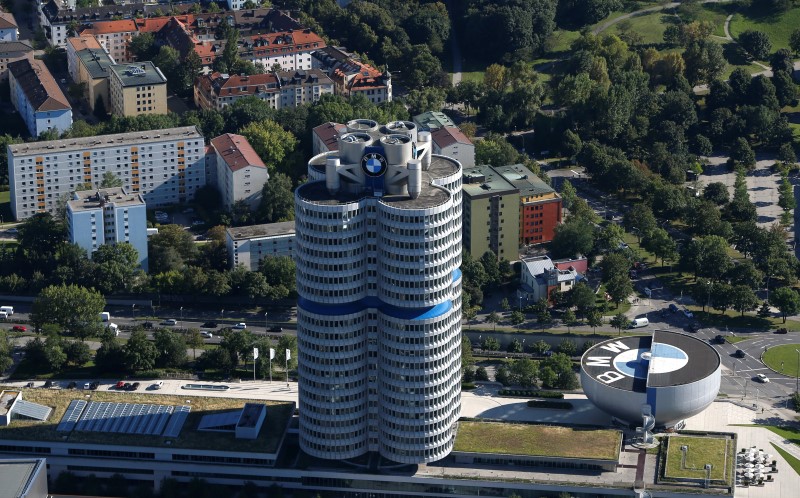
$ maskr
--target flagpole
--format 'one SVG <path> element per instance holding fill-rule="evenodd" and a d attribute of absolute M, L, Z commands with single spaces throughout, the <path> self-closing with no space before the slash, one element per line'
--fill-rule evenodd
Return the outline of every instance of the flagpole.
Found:
<path fill-rule="evenodd" d="M 287 388 L 289 387 L 288 370 L 288 362 L 290 355 L 290 350 L 286 348 L 285 362 L 286 382 Z"/>

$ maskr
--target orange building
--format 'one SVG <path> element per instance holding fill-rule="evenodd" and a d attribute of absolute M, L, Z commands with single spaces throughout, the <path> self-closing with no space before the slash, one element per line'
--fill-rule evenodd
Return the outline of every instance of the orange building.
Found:
<path fill-rule="evenodd" d="M 519 191 L 520 215 L 519 243 L 520 247 L 528 245 L 545 243 L 553 240 L 555 227 L 562 222 L 562 200 L 558 193 L 546 183 L 521 164 L 493 168 Z"/>

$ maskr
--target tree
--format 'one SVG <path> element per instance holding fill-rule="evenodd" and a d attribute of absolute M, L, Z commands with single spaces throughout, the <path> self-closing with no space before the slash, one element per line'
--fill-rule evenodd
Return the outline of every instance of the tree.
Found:
<path fill-rule="evenodd" d="M 136 277 L 139 272 L 139 257 L 138 252 L 130 243 L 124 242 L 113 244 L 103 244 L 92 254 L 92 259 L 95 264 L 95 282 L 100 291 L 106 294 L 110 294 L 130 291 L 134 286 Z"/>
<path fill-rule="evenodd" d="M 769 38 L 766 33 L 754 30 L 746 30 L 739 35 L 738 39 L 739 45 L 755 59 L 760 60 L 766 60 L 770 53 L 772 48 Z"/>
<path fill-rule="evenodd" d="M 95 355 L 95 365 L 99 372 L 113 372 L 122 371 L 125 366 L 125 352 L 122 346 L 116 338 L 112 337 L 104 340 Z"/>
<path fill-rule="evenodd" d="M 521 341 L 520 340 L 515 338 L 509 343 L 508 348 L 508 352 L 513 353 L 522 353 L 523 351 L 523 345 Z"/>
<path fill-rule="evenodd" d="M 785 211 L 790 211 L 796 208 L 796 202 L 794 192 L 794 188 L 786 176 L 784 176 L 779 187 L 779 196 L 778 205 Z"/>
<path fill-rule="evenodd" d="M 652 210 L 648 205 L 641 203 L 633 205 L 629 210 L 624 213 L 623 218 L 623 224 L 627 229 L 635 232 L 640 242 L 642 236 L 646 237 L 651 231 L 657 227 L 657 223 Z"/>
<path fill-rule="evenodd" d="M 643 240 L 643 246 L 657 257 L 661 258 L 662 268 L 664 265 L 664 260 L 666 259 L 671 260 L 677 257 L 677 245 L 667 231 L 661 228 L 656 229 L 651 231 L 649 235 Z"/>
<path fill-rule="evenodd" d="M 192 327 L 187 330 L 184 339 L 187 347 L 192 349 L 193 355 L 193 359 L 196 359 L 196 350 L 202 348 L 205 344 L 203 336 L 200 333 L 199 329 Z"/>
<path fill-rule="evenodd" d="M 445 99 L 445 90 L 437 87 L 426 87 L 422 88 L 415 88 L 409 91 L 407 95 L 403 97 L 403 101 L 409 108 L 411 114 L 416 115 L 424 112 L 433 111 L 439 111 L 444 107 Z"/>
<path fill-rule="evenodd" d="M 474 366 L 475 362 L 472 349 L 472 343 L 466 335 L 462 335 L 461 346 L 461 365 L 462 375 L 465 370 L 470 369 Z"/>
<path fill-rule="evenodd" d="M 709 82 L 720 77 L 724 73 L 727 63 L 723 53 L 722 47 L 716 42 L 709 40 L 704 40 L 698 42 L 692 43 L 688 46 L 682 55 L 685 62 L 687 80 L 693 85 Z"/>
<path fill-rule="evenodd" d="M 770 304 L 778 308 L 783 319 L 783 323 L 786 323 L 787 316 L 796 314 L 800 312 L 800 297 L 796 291 L 789 287 L 780 287 L 770 293 L 769 300 Z"/>
<path fill-rule="evenodd" d="M 540 339 L 540 340 L 530 345 L 531 353 L 537 356 L 543 356 L 551 349 L 548 343 Z"/>
<path fill-rule="evenodd" d="M 281 221 L 289 221 L 294 219 L 294 198 L 292 190 L 292 181 L 288 176 L 279 172 L 271 176 L 267 183 L 263 185 L 261 202 L 258 209 L 257 218 L 264 223 L 273 223 Z"/>
<path fill-rule="evenodd" d="M 129 340 L 123 347 L 125 358 L 125 366 L 127 370 L 133 372 L 151 370 L 155 367 L 158 351 L 155 345 L 147 339 L 147 334 L 141 330 L 135 330 L 131 335 Z"/>
<path fill-rule="evenodd" d="M 733 303 L 732 299 L 733 295 L 733 290 L 732 286 L 724 282 L 715 282 L 711 289 L 711 304 L 713 308 L 720 310 L 721 314 L 724 314 L 727 309 L 730 308 Z"/>
<path fill-rule="evenodd" d="M 718 205 L 723 205 L 729 202 L 730 198 L 729 192 L 727 186 L 721 182 L 711 182 L 704 188 L 703 193 L 704 198 Z"/>
<path fill-rule="evenodd" d="M 572 362 L 570 355 L 560 352 L 552 355 L 542 360 L 539 365 L 542 379 L 544 387 L 571 390 L 578 388 L 578 383 L 573 370 Z M 548 371 L 548 377 L 545 381 L 544 371 Z"/>
<path fill-rule="evenodd" d="M 569 222 L 556 226 L 555 233 L 551 245 L 551 251 L 556 258 L 564 257 L 571 258 L 590 253 L 594 245 L 594 231 L 591 225 L 584 221 L 567 221 Z"/>
<path fill-rule="evenodd" d="M 789 42 L 789 46 L 794 54 L 800 54 L 800 27 L 791 33 Z"/>
<path fill-rule="evenodd" d="M 483 341 L 482 348 L 483 350 L 492 351 L 499 351 L 500 347 L 499 341 L 494 337 L 488 337 Z"/>
<path fill-rule="evenodd" d="M 593 328 L 593 333 L 596 333 L 596 328 L 602 325 L 603 320 L 602 319 L 602 315 L 597 309 L 592 309 L 587 316 L 587 324 Z"/>
<path fill-rule="evenodd" d="M 778 153 L 778 160 L 787 165 L 793 164 L 797 162 L 797 156 L 793 147 L 791 143 L 785 143 L 780 146 Z"/>
<path fill-rule="evenodd" d="M 537 322 L 544 327 L 545 326 L 552 323 L 552 317 L 548 309 L 544 308 L 546 309 L 541 310 L 537 315 Z"/>
<path fill-rule="evenodd" d="M 182 335 L 174 331 L 163 328 L 155 331 L 154 336 L 154 343 L 157 353 L 156 366 L 160 368 L 174 368 L 182 366 L 186 363 L 187 359 L 187 352 L 186 354 L 187 345 L 186 341 Z"/>
<path fill-rule="evenodd" d="M 297 367 L 298 356 L 297 349 L 297 340 L 296 336 L 288 335 L 285 334 L 280 336 L 276 348 L 276 361 L 280 361 L 280 365 L 286 365 L 286 349 L 290 350 L 290 357 L 288 363 L 288 368 L 291 370 Z"/>
<path fill-rule="evenodd" d="M 606 290 L 618 309 L 620 303 L 624 301 L 629 295 L 633 293 L 633 287 L 630 280 L 627 275 L 617 275 L 608 282 L 606 284 Z"/>
<path fill-rule="evenodd" d="M 577 322 L 575 314 L 570 307 L 564 313 L 562 317 L 563 322 L 568 328 L 568 333 L 570 333 L 570 327 L 575 325 Z"/>
<path fill-rule="evenodd" d="M 742 137 L 737 138 L 731 151 L 731 158 L 735 163 L 735 164 L 743 167 L 750 171 L 754 169 L 756 165 L 755 154 L 747 140 Z"/>
<path fill-rule="evenodd" d="M 91 351 L 89 346 L 86 342 L 72 341 L 65 341 L 60 345 L 65 355 L 65 359 L 67 364 L 75 366 L 82 366 L 88 362 L 91 358 Z"/>
<path fill-rule="evenodd" d="M 252 122 L 239 130 L 239 134 L 245 136 L 255 151 L 266 165 L 271 175 L 278 171 L 282 171 L 287 174 L 293 173 L 285 163 L 286 158 L 290 156 L 291 152 L 296 149 L 298 142 L 294 135 L 272 120 L 266 120 L 257 122 Z"/>
<path fill-rule="evenodd" d="M 37 328 L 47 323 L 56 323 L 82 340 L 98 333 L 102 327 L 100 314 L 106 305 L 105 300 L 98 292 L 75 285 L 48 286 L 41 291 L 33 304 L 30 320 Z"/>
<path fill-rule="evenodd" d="M 793 70 L 793 59 L 791 51 L 785 48 L 781 48 L 771 55 L 770 63 L 773 75 L 777 75 L 779 73 L 785 73 L 791 77 Z"/>
<path fill-rule="evenodd" d="M 745 312 L 754 309 L 758 306 L 759 300 L 751 288 L 745 285 L 736 285 L 732 287 L 731 301 L 733 309 L 740 312 L 743 316 Z"/>
<path fill-rule="evenodd" d="M 526 358 L 515 360 L 511 363 L 510 370 L 510 380 L 512 384 L 519 385 L 524 388 L 529 388 L 535 386 L 538 379 L 538 364 L 536 361 Z"/>
<path fill-rule="evenodd" d="M 631 322 L 623 313 L 618 313 L 610 320 L 610 324 L 614 327 L 618 329 L 618 334 L 621 334 L 621 330 L 627 328 Z"/>
<path fill-rule="evenodd" d="M 578 282 L 569 293 L 569 300 L 570 306 L 576 307 L 580 315 L 585 315 L 594 307 L 595 301 L 595 295 L 591 288 L 584 282 Z"/>
<path fill-rule="evenodd" d="M 681 263 L 690 268 L 694 271 L 695 276 L 700 276 L 709 277 L 716 281 L 720 279 L 722 275 L 728 271 L 732 264 L 727 252 L 728 244 L 726 240 L 718 236 L 712 235 L 693 240 L 685 246 L 684 252 L 681 256 Z"/>
<path fill-rule="evenodd" d="M 233 371 L 234 364 L 228 351 L 227 350 L 220 348 L 205 350 L 197 360 L 196 363 L 197 368 L 204 370 L 213 369 L 221 371 L 228 375 Z"/>
<path fill-rule="evenodd" d="M 574 340 L 565 338 L 560 341 L 557 349 L 559 353 L 569 356 L 574 356 L 577 352 L 577 346 Z"/>
<path fill-rule="evenodd" d="M 522 324 L 525 320 L 525 315 L 521 312 L 517 310 L 516 310 L 511 313 L 510 320 L 513 326 L 517 326 Z"/>
<path fill-rule="evenodd" d="M 494 311 L 493 311 L 487 316 L 486 321 L 493 324 L 493 330 L 497 331 L 496 330 L 496 325 L 500 320 L 500 318 L 498 314 Z"/>

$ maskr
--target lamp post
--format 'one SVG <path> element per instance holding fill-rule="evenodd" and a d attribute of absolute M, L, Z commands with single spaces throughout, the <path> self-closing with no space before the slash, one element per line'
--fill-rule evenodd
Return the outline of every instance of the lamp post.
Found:
<path fill-rule="evenodd" d="M 181 327 L 183 327 L 182 320 L 183 312 L 183 308 L 181 305 L 180 310 L 180 317 Z"/>
<path fill-rule="evenodd" d="M 136 304 L 132 304 L 132 318 L 135 323 L 135 310 Z"/>
<path fill-rule="evenodd" d="M 797 372 L 796 377 L 796 393 L 800 391 L 800 361 L 800 349 L 795 349 L 798 354 Z"/>
<path fill-rule="evenodd" d="M 747 384 L 749 380 L 750 379 L 745 379 L 744 390 L 743 400 L 745 397 L 746 399 L 747 391 Z"/>
<path fill-rule="evenodd" d="M 518 294 L 519 304 L 519 310 L 521 313 L 521 306 L 522 298 L 522 294 L 520 293 Z"/>
<path fill-rule="evenodd" d="M 267 323 L 268 312 L 266 312 L 264 313 L 265 323 L 265 334 L 267 333 L 268 329 L 268 321 Z"/>

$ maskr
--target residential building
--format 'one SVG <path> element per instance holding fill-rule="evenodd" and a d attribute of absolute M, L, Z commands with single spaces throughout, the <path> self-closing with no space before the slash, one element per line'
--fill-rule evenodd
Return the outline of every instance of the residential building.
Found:
<path fill-rule="evenodd" d="M 432 131 L 433 149 L 435 153 L 459 160 L 464 168 L 469 168 L 475 166 L 475 148 L 470 139 L 455 126 L 444 126 Z"/>
<path fill-rule="evenodd" d="M 237 201 L 244 201 L 251 209 L 255 209 L 261 201 L 263 187 L 270 177 L 266 166 L 244 136 L 229 133 L 216 137 L 210 141 L 214 159 L 216 174 L 216 183 L 222 197 L 223 205 L 230 209 Z"/>
<path fill-rule="evenodd" d="M 519 193 L 520 211 L 519 246 L 545 243 L 553 240 L 555 229 L 562 221 L 562 200 L 559 194 L 551 187 L 522 164 L 517 164 L 494 168 L 497 172 L 518 189 Z"/>
<path fill-rule="evenodd" d="M 488 251 L 492 251 L 497 257 L 513 261 L 518 260 L 519 250 L 519 191 L 492 167 L 485 165 L 465 169 L 463 178 L 464 208 L 463 237 L 465 249 L 475 258 L 479 258 Z"/>
<path fill-rule="evenodd" d="M 325 152 L 338 150 L 338 138 L 340 134 L 345 133 L 347 129 L 345 125 L 338 123 L 329 122 L 316 126 L 312 131 L 312 154 L 315 155 Z"/>
<path fill-rule="evenodd" d="M 123 64 L 134 61 L 133 55 L 129 50 L 129 44 L 133 37 L 137 35 L 137 27 L 135 21 L 131 19 L 124 19 L 122 20 L 115 20 L 94 22 L 91 26 L 81 31 L 81 36 L 86 35 L 93 35 L 101 45 L 116 62 Z"/>
<path fill-rule="evenodd" d="M 7 41 L 3 42 L 0 42 L 0 82 L 8 80 L 8 65 L 13 62 L 23 59 L 33 59 L 33 48 L 29 45 L 23 42 L 15 41 Z"/>
<path fill-rule="evenodd" d="M 70 242 L 76 244 L 85 249 L 90 256 L 102 245 L 128 242 L 138 251 L 140 265 L 146 272 L 148 267 L 147 229 L 146 207 L 142 194 L 127 194 L 122 187 L 80 191 L 72 193 L 72 199 L 67 202 L 67 218 Z"/>
<path fill-rule="evenodd" d="M 312 53 L 312 67 L 321 69 L 327 72 L 335 84 L 335 93 L 341 95 L 349 97 L 358 94 L 364 95 L 370 102 L 379 103 L 392 100 L 392 91 L 391 74 L 387 71 L 382 72 L 362 62 L 354 55 L 347 52 L 341 47 L 326 47 Z"/>
<path fill-rule="evenodd" d="M 233 269 L 240 264 L 250 271 L 257 271 L 261 260 L 270 257 L 293 257 L 292 250 L 295 237 L 295 225 L 294 221 L 267 224 L 226 228 L 226 240 L 230 264 Z"/>
<path fill-rule="evenodd" d="M 0 42 L 14 42 L 19 40 L 19 36 L 18 25 L 13 14 L 11 13 L 0 11 Z"/>
<path fill-rule="evenodd" d="M 444 113 L 437 111 L 428 111 L 412 117 L 414 123 L 418 126 L 420 130 L 429 131 L 434 131 L 446 127 L 456 127 L 455 123 Z"/>
<path fill-rule="evenodd" d="M 111 72 L 111 66 L 115 66 L 115 62 L 92 35 L 69 38 L 67 44 L 68 68 L 73 81 L 78 84 L 83 84 L 85 89 L 84 97 L 93 112 L 100 100 L 107 114 L 111 109 L 109 84 Z"/>
<path fill-rule="evenodd" d="M 164 114 L 168 113 L 167 104 L 167 79 L 152 62 L 146 61 L 128 65 L 118 65 L 110 66 L 111 74 L 109 85 L 109 92 L 111 104 L 111 113 L 118 116 L 135 116 L 145 114 Z"/>
<path fill-rule="evenodd" d="M 226 3 L 228 10 L 237 10 L 242 9 L 247 0 L 226 0 Z"/>
<path fill-rule="evenodd" d="M 194 86 L 195 103 L 199 108 L 220 110 L 244 97 L 254 96 L 266 102 L 274 109 L 296 106 L 317 101 L 321 95 L 326 93 L 333 94 L 334 84 L 323 71 L 317 70 L 298 70 L 296 71 L 281 71 L 274 73 L 247 75 L 229 75 L 216 72 L 198 77 Z"/>
<path fill-rule="evenodd" d="M 324 40 L 309 29 L 291 29 L 287 31 L 259 33 L 242 37 L 239 48 L 239 53 L 242 59 L 263 65 L 268 71 L 277 65 L 283 71 L 308 70 L 314 68 L 312 61 L 312 54 L 316 51 L 326 47 Z"/>
<path fill-rule="evenodd" d="M 454 159 L 433 155 L 429 133 L 383 133 L 377 122 L 358 119 L 347 124 L 348 132 L 339 136 L 339 150 L 312 157 L 307 169 L 309 180 L 295 191 L 295 230 L 294 258 L 297 266 L 297 315 L 299 419 L 299 445 L 304 452 L 317 458 L 338 460 L 351 459 L 373 452 L 392 462 L 415 464 L 440 460 L 451 452 L 460 410 L 461 277 L 461 165 Z"/>
<path fill-rule="evenodd" d="M 61 132 L 68 130 L 72 124 L 72 109 L 66 97 L 43 62 L 35 59 L 23 58 L 8 64 L 10 87 L 10 94 L 13 105 L 24 121 L 31 136 L 37 137 L 42 133 L 51 129 Z"/>
<path fill-rule="evenodd" d="M 47 498 L 51 496 L 48 492 L 48 466 L 45 458 L 15 458 L 9 459 L 3 458 L 0 462 L 0 482 L 6 495 L 11 498 Z"/>
<path fill-rule="evenodd" d="M 87 183 L 98 186 L 106 173 L 111 173 L 121 180 L 127 193 L 141 194 L 149 207 L 159 207 L 181 203 L 193 198 L 196 191 L 206 184 L 205 167 L 205 147 L 203 137 L 199 130 L 194 126 L 175 128 L 9 145 L 8 150 L 10 205 L 15 219 L 23 220 L 38 212 L 56 213 L 59 199 L 69 195 Z"/>
<path fill-rule="evenodd" d="M 520 295 L 527 304 L 533 304 L 543 299 L 550 300 L 551 293 L 555 290 L 563 293 L 571 290 L 582 277 L 574 268 L 561 269 L 557 268 L 548 256 L 537 256 L 529 258 L 522 258 L 520 281 Z"/>

